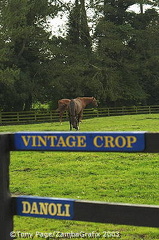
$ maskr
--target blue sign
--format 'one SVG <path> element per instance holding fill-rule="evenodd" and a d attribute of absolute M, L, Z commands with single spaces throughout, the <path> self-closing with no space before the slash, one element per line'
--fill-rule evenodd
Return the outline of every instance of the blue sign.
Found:
<path fill-rule="evenodd" d="M 94 151 L 99 152 L 97 151 L 108 152 L 139 152 L 145 150 L 145 132 L 20 132 L 14 134 L 15 150 L 28 150 L 57 151 Z"/>
<path fill-rule="evenodd" d="M 20 196 L 16 197 L 16 215 L 30 217 L 47 218 L 60 219 L 69 220 L 73 219 L 74 213 L 73 206 L 74 208 L 74 200 L 67 199 L 49 198 L 43 197 L 23 196 Z"/>

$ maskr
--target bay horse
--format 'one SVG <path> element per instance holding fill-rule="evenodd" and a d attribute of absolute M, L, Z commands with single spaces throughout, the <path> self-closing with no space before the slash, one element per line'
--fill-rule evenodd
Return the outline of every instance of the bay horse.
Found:
<path fill-rule="evenodd" d="M 59 112 L 59 120 L 62 125 L 62 118 L 65 111 L 67 110 L 69 102 L 72 100 L 69 99 L 62 99 L 58 100 L 58 108 L 55 110 Z"/>
<path fill-rule="evenodd" d="M 77 97 L 79 98 L 71 99 L 71 100 L 68 105 L 69 120 L 70 124 L 70 130 L 72 130 L 72 128 L 76 128 L 74 129 L 79 130 L 79 123 L 81 120 L 83 115 L 83 111 L 86 106 L 91 103 L 95 106 L 97 107 L 98 106 L 97 101 L 94 97 Z"/>

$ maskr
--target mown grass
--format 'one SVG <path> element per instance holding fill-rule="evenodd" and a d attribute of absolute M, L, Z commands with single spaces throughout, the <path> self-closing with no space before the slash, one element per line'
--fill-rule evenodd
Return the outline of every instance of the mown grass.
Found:
<path fill-rule="evenodd" d="M 137 153 L 102 153 L 56 152 L 11 152 L 10 181 L 10 186 L 12 194 L 19 194 L 54 197 L 77 199 L 93 200 L 111 202 L 117 202 L 143 204 L 154 204 L 159 205 L 159 195 L 158 191 L 159 185 L 159 171 L 158 167 L 159 159 L 159 154 Z M 155 240 L 159 239 L 159 230 L 155 228 L 129 226 L 83 222 L 51 220 L 46 219 L 17 217 L 14 218 L 14 231 L 27 232 L 35 234 L 37 231 L 43 233 L 50 233 L 57 231 L 66 233 L 71 231 L 77 233 L 84 232 L 89 233 L 94 231 L 101 234 L 100 239 L 104 239 L 104 232 L 120 232 L 122 240 L 142 239 L 149 240 L 153 239 Z M 81 126 L 81 131 L 159 131 L 159 115 L 155 114 L 153 115 L 139 115 L 112 117 L 98 118 L 84 120 Z M 69 131 L 69 126 L 68 122 L 64 122 L 62 126 L 58 123 L 48 123 L 27 125 L 9 126 L 0 126 L 0 132 L 6 132 L 29 131 Z M 37 239 L 45 239 L 43 238 L 34 236 Z M 111 237 L 107 239 L 117 239 Z"/>

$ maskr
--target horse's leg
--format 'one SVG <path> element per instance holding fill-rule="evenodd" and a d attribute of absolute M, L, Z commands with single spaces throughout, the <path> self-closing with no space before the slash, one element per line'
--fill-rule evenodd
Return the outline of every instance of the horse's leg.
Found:
<path fill-rule="evenodd" d="M 62 113 L 60 109 L 59 118 L 60 123 L 62 126 Z"/>
<path fill-rule="evenodd" d="M 79 115 L 79 123 L 82 123 L 83 114 L 83 110 L 82 110 Z"/>
<path fill-rule="evenodd" d="M 59 116 L 60 114 L 60 123 L 62 126 L 62 119 L 64 112 L 64 110 L 61 110 Z"/>
<path fill-rule="evenodd" d="M 77 130 L 81 129 L 79 128 L 80 116 L 80 112 L 77 117 Z"/>
<path fill-rule="evenodd" d="M 72 130 L 72 126 L 70 112 L 69 114 L 69 118 L 70 128 L 70 132 Z"/>

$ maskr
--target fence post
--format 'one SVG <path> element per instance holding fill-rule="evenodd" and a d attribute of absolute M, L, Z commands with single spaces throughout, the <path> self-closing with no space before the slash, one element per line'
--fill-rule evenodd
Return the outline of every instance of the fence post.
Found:
<path fill-rule="evenodd" d="M 99 117 L 99 110 L 97 108 L 97 117 Z"/>
<path fill-rule="evenodd" d="M 53 120 L 53 111 L 51 110 L 49 111 L 50 115 L 50 122 L 54 121 Z"/>
<path fill-rule="evenodd" d="M 20 120 L 19 116 L 19 112 L 17 112 L 17 119 L 18 123 Z"/>
<path fill-rule="evenodd" d="M 37 112 L 35 110 L 34 115 L 35 113 L 34 117 L 35 123 L 37 120 Z"/>
<path fill-rule="evenodd" d="M 110 108 L 108 108 L 108 116 L 110 116 Z"/>
<path fill-rule="evenodd" d="M 151 114 L 151 106 L 149 106 L 149 114 Z"/>
<path fill-rule="evenodd" d="M 7 134 L 0 134 L 0 240 L 9 240 L 13 239 L 11 238 L 10 234 L 13 230 L 13 215 L 12 210 L 11 195 L 9 189 L 9 167 L 10 161 L 9 142 L 9 135 Z"/>

